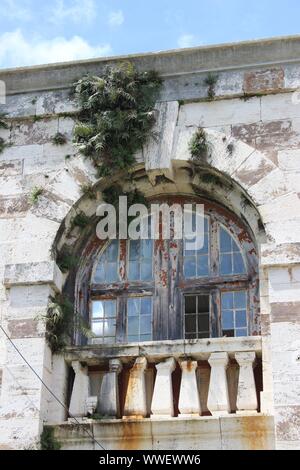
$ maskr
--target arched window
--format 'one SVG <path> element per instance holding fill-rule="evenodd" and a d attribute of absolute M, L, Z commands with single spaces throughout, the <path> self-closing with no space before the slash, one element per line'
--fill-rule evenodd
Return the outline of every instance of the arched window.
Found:
<path fill-rule="evenodd" d="M 213 204 L 205 204 L 204 235 L 204 245 L 199 249 L 192 247 L 188 240 L 114 240 L 101 247 L 96 258 L 91 277 L 89 309 L 91 326 L 96 337 L 91 341 L 98 343 L 138 342 L 172 339 L 195 339 L 226 336 L 245 336 L 257 334 L 258 298 L 258 283 L 256 250 L 246 229 L 233 215 Z"/>

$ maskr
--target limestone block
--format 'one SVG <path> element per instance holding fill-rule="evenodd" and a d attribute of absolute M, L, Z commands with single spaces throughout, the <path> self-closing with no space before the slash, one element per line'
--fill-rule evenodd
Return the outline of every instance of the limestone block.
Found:
<path fill-rule="evenodd" d="M 74 112 L 78 110 L 78 107 L 74 101 L 70 97 L 69 90 L 58 90 L 60 91 L 47 92 L 43 92 L 38 96 L 36 104 L 36 114 L 39 115 L 55 114 L 62 113 Z"/>
<path fill-rule="evenodd" d="M 258 403 L 257 401 L 256 388 L 253 369 L 253 365 L 255 361 L 255 352 L 240 352 L 235 354 L 235 358 L 239 365 L 239 377 L 238 381 L 237 404 L 237 413 L 249 412 L 249 411 L 253 412 L 257 411 Z"/>
<path fill-rule="evenodd" d="M 209 410 L 213 416 L 218 416 L 230 413 L 230 406 L 227 380 L 226 371 L 228 363 L 228 354 L 225 352 L 220 352 L 216 353 L 212 353 L 210 356 L 208 361 L 211 367 L 210 382 L 209 386 L 207 406 Z"/>
<path fill-rule="evenodd" d="M 201 413 L 200 401 L 198 389 L 196 373 L 197 365 L 197 361 L 181 361 L 180 364 L 182 371 L 179 399 L 179 409 L 180 413 L 179 417 L 190 416 L 199 416 Z M 200 385 L 201 388 L 201 382 Z"/>
<path fill-rule="evenodd" d="M 8 116 L 13 118 L 22 117 L 26 117 L 35 115 L 36 107 L 36 94 L 32 93 L 18 94 L 12 95 L 8 95 L 6 100 L 6 104 L 4 108 L 1 112 L 7 112 Z"/>
<path fill-rule="evenodd" d="M 5 267 L 4 280 L 4 286 L 9 287 L 19 285 L 46 284 L 53 285 L 56 289 L 60 290 L 62 286 L 62 274 L 54 261 L 50 262 L 34 263 L 8 265 Z"/>
<path fill-rule="evenodd" d="M 43 152 L 43 145 L 35 144 L 31 144 L 33 145 L 23 145 L 17 146 L 13 145 L 6 148 L 5 148 L 0 157 L 0 161 L 17 160 L 22 160 L 22 159 L 26 160 L 27 158 L 31 158 L 34 156 L 37 158 L 42 158 Z"/>
<path fill-rule="evenodd" d="M 102 381 L 99 396 L 99 413 L 104 416 L 108 416 L 114 418 L 119 417 L 120 413 L 119 397 L 118 376 L 121 371 L 122 367 L 122 362 L 118 359 L 111 359 L 109 362 L 109 372 L 105 373 Z"/>
<path fill-rule="evenodd" d="M 24 145 L 39 144 L 43 144 L 50 141 L 55 135 L 58 131 L 58 118 L 54 119 L 47 119 L 36 121 L 25 121 L 18 123 L 13 123 L 11 133 L 11 140 L 14 145 Z"/>
<path fill-rule="evenodd" d="M 70 117 L 59 117 L 58 125 L 58 129 L 60 133 L 64 134 L 71 143 L 73 139 L 73 132 L 75 124 L 75 119 Z"/>
<path fill-rule="evenodd" d="M 284 66 L 285 74 L 285 88 L 299 88 L 300 86 L 299 65 L 297 64 L 288 64 Z"/>
<path fill-rule="evenodd" d="M 277 91 L 284 88 L 284 69 L 279 67 L 259 70 L 252 70 L 244 73 L 244 91 L 249 94 L 253 93 L 254 94 L 258 92 L 274 91 L 275 90 Z"/>
<path fill-rule="evenodd" d="M 278 197 L 271 202 L 266 204 L 262 204 L 259 209 L 262 219 L 265 223 L 272 222 L 283 222 L 286 220 L 293 220 L 296 215 L 300 216 L 300 200 L 297 194 L 293 193 L 289 193 Z"/>
<path fill-rule="evenodd" d="M 300 118 L 300 106 L 293 103 L 293 93 L 285 93 L 283 94 L 274 94 L 261 97 L 261 118 L 263 121 L 268 120 L 273 120 L 275 115 L 277 119 L 283 119 Z"/>
<path fill-rule="evenodd" d="M 151 414 L 151 419 L 161 417 L 173 417 L 174 415 L 173 395 L 172 380 L 172 373 L 176 366 L 176 362 L 173 357 L 159 363 L 155 365 L 157 372 L 154 387 L 151 408 L 152 416 Z"/>
<path fill-rule="evenodd" d="M 279 168 L 275 168 L 248 189 L 249 194 L 253 200 L 257 205 L 261 205 L 265 203 L 269 203 L 275 199 L 290 192 L 291 188 L 283 173 Z"/>
<path fill-rule="evenodd" d="M 155 175 L 163 174 L 172 179 L 171 153 L 173 144 L 174 134 L 178 112 L 178 104 L 177 100 L 172 102 L 165 102 L 157 104 L 157 109 L 158 117 L 154 127 L 153 132 L 157 134 L 157 137 L 147 144 L 143 150 L 146 171 L 147 171 L 151 180 L 155 183 Z"/>
<path fill-rule="evenodd" d="M 249 188 L 263 178 L 269 173 L 276 168 L 274 164 L 270 159 L 265 156 L 260 152 L 254 150 L 249 156 L 238 168 L 233 174 L 232 172 L 232 177 L 245 188 Z"/>
<path fill-rule="evenodd" d="M 129 379 L 126 394 L 124 410 L 124 417 L 136 416 L 141 417 L 146 417 L 147 413 L 146 391 L 145 380 L 145 370 L 147 366 L 147 361 L 145 357 L 138 357 L 130 371 Z"/>
<path fill-rule="evenodd" d="M 300 149 L 286 149 L 278 152 L 278 162 L 279 168 L 280 168 L 285 171 L 300 171 Z M 299 182 L 299 174 L 298 176 L 298 184 Z"/>
<path fill-rule="evenodd" d="M 242 123 L 252 123 L 260 120 L 260 98 L 253 98 L 247 101 L 235 99 L 223 101 L 219 101 L 195 103 L 186 104 L 180 107 L 178 126 L 197 126 L 206 127 L 226 125 L 232 125 Z"/>
<path fill-rule="evenodd" d="M 81 365 L 79 361 L 72 362 L 72 367 L 75 373 L 75 377 L 70 401 L 69 412 L 71 417 L 82 417 L 86 416 L 87 412 L 86 407 L 86 401 L 90 394 L 89 391 L 90 389 L 89 385 L 88 368 L 82 365 Z"/>
<path fill-rule="evenodd" d="M 8 177 L 20 175 L 22 174 L 22 160 L 18 159 L 19 160 L 11 160 L 7 162 L 3 161 L 0 160 L 0 177 Z"/>

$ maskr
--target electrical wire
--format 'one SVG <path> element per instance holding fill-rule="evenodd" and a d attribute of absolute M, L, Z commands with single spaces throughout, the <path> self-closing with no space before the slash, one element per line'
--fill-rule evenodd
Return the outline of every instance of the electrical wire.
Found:
<path fill-rule="evenodd" d="M 8 334 L 4 329 L 2 325 L 0 325 L 0 328 L 10 343 L 26 364 L 42 384 L 57 402 L 67 411 L 69 416 L 73 419 L 74 419 L 77 424 L 81 425 L 85 424 L 80 422 L 77 418 L 70 413 L 68 407 L 57 397 L 43 380 L 40 376 L 34 369 L 24 356 L 11 339 Z M 103 450 L 106 450 L 94 437 L 85 427 L 83 428 L 86 433 L 93 441 L 95 443 Z"/>

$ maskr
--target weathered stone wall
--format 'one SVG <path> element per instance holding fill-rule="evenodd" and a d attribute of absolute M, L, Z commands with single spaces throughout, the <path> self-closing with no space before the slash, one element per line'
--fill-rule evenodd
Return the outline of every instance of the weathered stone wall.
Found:
<path fill-rule="evenodd" d="M 159 111 L 159 142 L 149 144 L 138 157 L 148 171 L 151 189 L 157 174 L 164 174 L 184 186 L 177 168 L 189 158 L 188 142 L 195 129 L 199 126 L 206 128 L 213 149 L 210 164 L 217 171 L 231 178 L 239 189 L 227 194 L 224 203 L 244 215 L 260 243 L 261 317 L 263 341 L 264 389 L 262 399 L 262 411 L 275 415 L 277 448 L 300 448 L 300 201 L 300 98 L 294 93 L 300 85 L 299 37 L 276 40 L 149 55 L 131 58 L 138 68 L 155 68 L 164 76 L 164 87 L 157 107 Z M 53 359 L 44 339 L 44 324 L 39 318 L 46 314 L 49 295 L 60 290 L 65 278 L 52 261 L 51 249 L 63 221 L 76 206 L 87 207 L 80 190 L 82 184 L 96 183 L 95 172 L 90 163 L 77 154 L 72 144 L 75 104 L 69 94 L 69 85 L 87 71 L 100 73 L 106 60 L 1 72 L 0 79 L 7 83 L 7 104 L 0 106 L 0 111 L 8 114 L 9 130 L 0 130 L 0 134 L 10 145 L 0 156 L 0 322 L 15 344 L 45 382 L 63 399 L 66 393 L 64 364 L 57 358 Z M 0 337 L 0 384 L 2 379 L 0 422 L 0 446 L 23 448 L 37 441 L 43 420 L 62 421 L 65 416 L 63 410 L 52 401 L 48 393 L 1 332 Z M 218 74 L 214 101 L 208 101 L 205 81 L 209 69 Z M 247 195 L 263 221 L 266 236 L 260 234 L 253 209 L 243 206 L 242 194 Z M 51 142 L 57 132 L 65 134 L 69 142 L 58 147 Z M 34 187 L 44 189 L 36 204 L 30 204 L 29 197 Z M 228 152 L 228 143 L 233 143 L 232 152 Z"/>

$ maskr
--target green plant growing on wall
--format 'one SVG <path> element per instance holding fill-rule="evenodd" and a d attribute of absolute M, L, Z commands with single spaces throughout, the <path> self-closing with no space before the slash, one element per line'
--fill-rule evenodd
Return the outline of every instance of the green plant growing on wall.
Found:
<path fill-rule="evenodd" d="M 80 189 L 82 194 L 83 195 L 87 197 L 92 200 L 95 200 L 97 196 L 94 187 L 93 189 L 93 185 L 87 184 L 83 184 Z"/>
<path fill-rule="evenodd" d="M 29 196 L 29 203 L 33 205 L 34 205 L 38 202 L 39 198 L 43 193 L 43 188 L 35 186 L 32 190 Z"/>
<path fill-rule="evenodd" d="M 232 142 L 228 144 L 226 148 L 227 152 L 230 156 L 233 154 L 234 150 L 234 143 Z"/>
<path fill-rule="evenodd" d="M 202 162 L 206 160 L 209 155 L 210 149 L 210 145 L 207 139 L 207 136 L 205 131 L 203 128 L 199 127 L 192 137 L 189 143 L 189 149 L 191 156 L 192 161 L 198 162 Z"/>
<path fill-rule="evenodd" d="M 58 266 L 63 273 L 65 273 L 72 269 L 76 267 L 78 263 L 78 257 L 74 256 L 70 250 L 69 248 L 64 248 L 57 254 L 56 258 L 56 262 Z"/>
<path fill-rule="evenodd" d="M 204 83 L 208 88 L 207 92 L 208 96 L 209 99 L 212 100 L 215 98 L 215 87 L 218 80 L 218 75 L 215 74 L 210 72 L 204 80 Z"/>
<path fill-rule="evenodd" d="M 54 433 L 54 428 L 48 426 L 44 426 L 40 438 L 40 449 L 43 450 L 60 450 L 61 448 L 61 443 L 55 438 Z"/>
<path fill-rule="evenodd" d="M 156 71 L 138 72 L 131 63 L 122 63 L 118 66 L 107 67 L 102 76 L 85 76 L 75 84 L 75 97 L 81 108 L 78 122 L 74 129 L 74 141 L 83 155 L 90 158 L 96 168 L 99 177 L 112 175 L 114 171 L 127 169 L 135 163 L 134 154 L 141 149 L 153 132 L 151 132 L 155 119 L 154 107 L 162 82 Z"/>
<path fill-rule="evenodd" d="M 90 220 L 89 218 L 84 212 L 80 211 L 74 217 L 71 222 L 71 226 L 74 227 L 78 227 L 82 229 L 83 229 L 89 224 Z"/>
<path fill-rule="evenodd" d="M 61 294 L 56 294 L 56 296 L 50 297 L 50 301 L 48 307 L 45 319 L 46 325 L 46 339 L 52 353 L 58 353 L 64 350 L 69 343 L 74 331 L 78 331 L 87 338 L 94 336 L 89 327 L 86 323 L 81 315 L 75 310 L 72 302 L 66 297 Z"/>
<path fill-rule="evenodd" d="M 61 132 L 57 132 L 53 138 L 52 139 L 52 143 L 57 146 L 64 145 L 67 143 L 67 137 L 63 134 Z"/>

